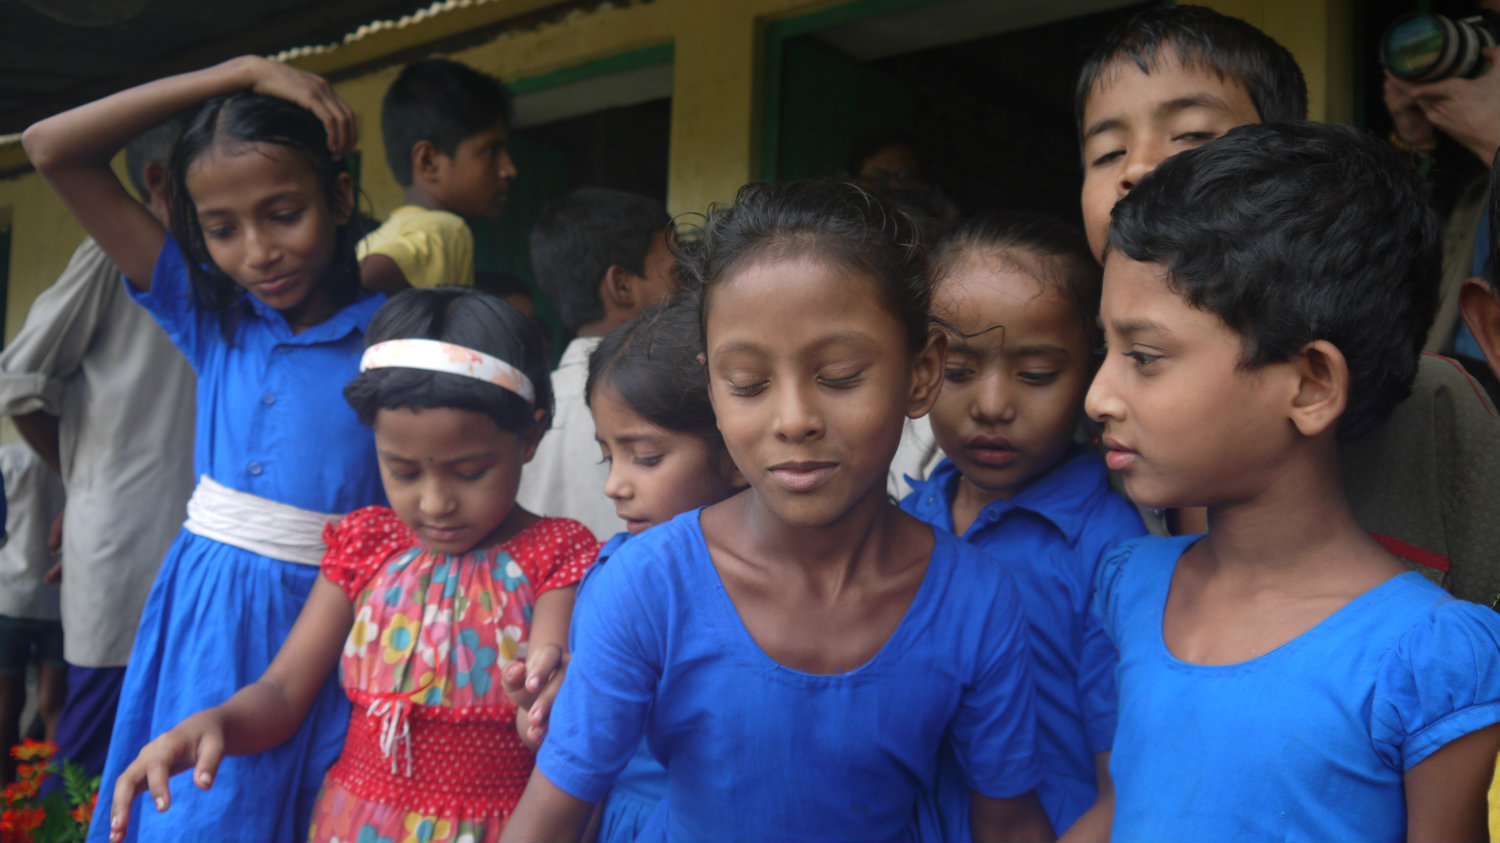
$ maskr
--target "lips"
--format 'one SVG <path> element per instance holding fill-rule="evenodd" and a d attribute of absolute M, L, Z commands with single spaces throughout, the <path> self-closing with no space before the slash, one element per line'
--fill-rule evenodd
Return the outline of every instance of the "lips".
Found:
<path fill-rule="evenodd" d="M 447 543 L 457 540 L 463 533 L 465 528 L 461 526 L 449 526 L 423 525 L 420 533 L 431 543 Z"/>
<path fill-rule="evenodd" d="M 296 274 L 288 274 L 263 281 L 256 282 L 254 286 L 261 298 L 272 298 L 288 292 L 296 283 Z"/>
<path fill-rule="evenodd" d="M 1106 448 L 1105 461 L 1109 469 L 1117 471 L 1124 471 L 1140 458 L 1138 453 L 1125 447 L 1119 441 L 1105 435 L 1101 440 L 1101 444 Z"/>
<path fill-rule="evenodd" d="M 981 435 L 972 438 L 964 445 L 966 453 L 976 462 L 990 467 L 1003 468 L 1014 462 L 1019 456 L 1019 452 L 1009 440 L 1000 435 Z"/>
<path fill-rule="evenodd" d="M 807 493 L 824 484 L 834 473 L 838 463 L 828 462 L 797 461 L 778 464 L 770 467 L 769 472 L 784 488 L 795 493 Z"/>

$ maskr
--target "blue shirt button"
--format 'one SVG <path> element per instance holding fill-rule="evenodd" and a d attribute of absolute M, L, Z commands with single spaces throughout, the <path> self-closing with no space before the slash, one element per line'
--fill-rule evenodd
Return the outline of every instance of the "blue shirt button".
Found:
<path fill-rule="evenodd" d="M 267 406 L 273 405 L 277 400 L 275 395 L 268 391 L 262 394 L 261 401 L 262 403 Z"/>
<path fill-rule="evenodd" d="M 258 476 L 262 474 L 264 469 L 261 463 L 253 461 L 248 464 L 247 469 L 248 473 L 254 476 Z"/>

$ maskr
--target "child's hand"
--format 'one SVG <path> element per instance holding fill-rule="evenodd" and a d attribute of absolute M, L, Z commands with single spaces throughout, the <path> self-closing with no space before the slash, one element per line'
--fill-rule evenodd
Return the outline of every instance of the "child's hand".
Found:
<path fill-rule="evenodd" d="M 164 813 L 170 806 L 169 777 L 193 767 L 193 781 L 202 790 L 210 788 L 223 755 L 224 741 L 222 725 L 212 710 L 196 714 L 145 746 L 137 757 L 116 780 L 111 811 L 110 832 L 111 843 L 123 840 L 130 816 L 130 808 L 133 801 L 143 790 L 149 789 L 157 810 Z"/>
<path fill-rule="evenodd" d="M 249 77 L 251 90 L 290 101 L 308 109 L 323 122 L 328 138 L 329 148 L 337 156 L 354 150 L 357 140 L 354 112 L 338 95 L 327 81 L 321 77 L 288 65 L 255 56 L 241 58 Z"/>
<path fill-rule="evenodd" d="M 502 685 L 507 695 L 517 708 L 516 722 L 518 734 L 529 748 L 536 750 L 545 738 L 550 710 L 565 675 L 570 657 L 554 644 L 540 649 L 526 660 L 511 662 L 502 672 Z"/>

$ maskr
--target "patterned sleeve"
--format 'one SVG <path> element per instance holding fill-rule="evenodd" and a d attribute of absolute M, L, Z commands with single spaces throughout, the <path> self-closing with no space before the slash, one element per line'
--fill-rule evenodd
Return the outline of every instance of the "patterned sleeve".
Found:
<path fill-rule="evenodd" d="M 416 539 L 390 508 L 371 506 L 351 512 L 336 525 L 326 526 L 323 538 L 327 548 L 321 566 L 322 575 L 341 587 L 352 601 L 391 555 L 413 545 Z"/>
<path fill-rule="evenodd" d="M 522 566 L 528 578 L 534 584 L 537 597 L 552 589 L 576 585 L 599 554 L 600 545 L 590 531 L 579 522 L 564 518 L 544 518 L 527 532 L 527 541 L 512 554 Z"/>

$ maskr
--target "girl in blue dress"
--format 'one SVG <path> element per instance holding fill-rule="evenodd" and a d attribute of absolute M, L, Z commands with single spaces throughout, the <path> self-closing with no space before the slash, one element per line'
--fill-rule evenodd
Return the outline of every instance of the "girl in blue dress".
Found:
<path fill-rule="evenodd" d="M 1095 606 L 1119 651 L 1119 714 L 1110 765 L 1114 788 L 1109 824 L 1070 830 L 1070 837 L 1138 841 L 1368 841 L 1485 839 L 1485 793 L 1500 739 L 1500 614 L 1459 600 L 1404 566 L 1353 518 L 1339 472 L 1339 441 L 1368 431 L 1408 394 L 1432 312 L 1440 262 L 1438 231 L 1416 178 L 1376 140 L 1351 128 L 1307 123 L 1245 127 L 1165 161 L 1115 206 L 1105 268 L 1101 315 L 1109 351 L 1085 401 L 1090 415 L 1103 423 L 1107 458 L 1137 502 L 1152 507 L 1207 506 L 1208 534 L 1128 543 L 1100 566 Z"/>
<path fill-rule="evenodd" d="M 746 486 L 724 447 L 703 377 L 701 329 L 696 298 L 681 296 L 669 304 L 646 311 L 607 335 L 590 355 L 585 395 L 594 419 L 597 440 L 610 469 L 603 493 L 612 498 L 629 529 L 613 537 L 602 549 L 591 573 L 621 548 L 629 537 L 690 510 L 717 503 Z M 639 838 L 666 789 L 666 773 L 643 740 L 599 808 L 598 843 L 629 843 Z M 544 737 L 546 718 L 564 673 L 553 661 L 557 651 L 544 651 L 539 658 L 506 667 L 507 689 L 526 721 L 520 727 L 537 746 Z M 579 600 L 590 600 L 594 591 L 580 586 Z M 546 687 L 541 687 L 540 677 L 551 675 Z M 528 672 L 535 678 L 525 687 Z"/>
<path fill-rule="evenodd" d="M 23 141 L 35 165 L 127 279 L 132 293 L 162 325 L 199 375 L 195 463 L 200 476 L 183 530 L 167 555 L 145 608 L 123 689 L 103 781 L 113 781 L 147 742 L 197 710 L 217 704 L 262 673 L 276 654 L 318 575 L 322 528 L 350 510 L 383 501 L 371 438 L 339 394 L 356 372 L 365 327 L 384 297 L 362 295 L 355 261 L 352 182 L 337 156 L 354 144 L 353 114 L 322 79 L 283 65 L 250 56 L 195 72 L 158 80 L 57 115 L 28 128 Z M 187 809 L 163 815 L 139 810 L 130 838 L 153 841 L 299 840 L 305 837 L 318 786 L 339 750 L 350 712 L 338 685 L 330 678 L 295 736 L 272 752 L 226 761 L 211 791 L 174 782 L 170 800 Z M 175 148 L 169 169 L 173 226 L 170 232 L 127 193 L 110 170 L 110 159 L 129 139 L 180 111 L 199 106 Z M 109 835 L 109 807 L 102 799 L 88 839 L 103 842 Z"/>
<path fill-rule="evenodd" d="M 886 476 L 906 419 L 928 411 L 940 382 L 944 339 L 929 327 L 925 257 L 907 217 L 851 184 L 805 182 L 746 187 L 734 206 L 711 212 L 700 253 L 685 264 L 691 281 L 701 282 L 707 386 L 725 444 L 750 489 L 712 506 L 686 513 L 630 539 L 592 579 L 572 621 L 576 649 L 532 777 L 503 840 L 577 840 L 593 808 L 634 754 L 643 734 L 667 773 L 666 792 L 641 839 L 696 840 L 913 840 L 941 833 L 922 822 L 942 743 L 950 739 L 972 792 L 976 838 L 1050 839 L 1052 831 L 1034 793 L 1034 704 L 1024 621 L 1010 577 L 976 551 L 902 513 L 885 495 Z"/>

